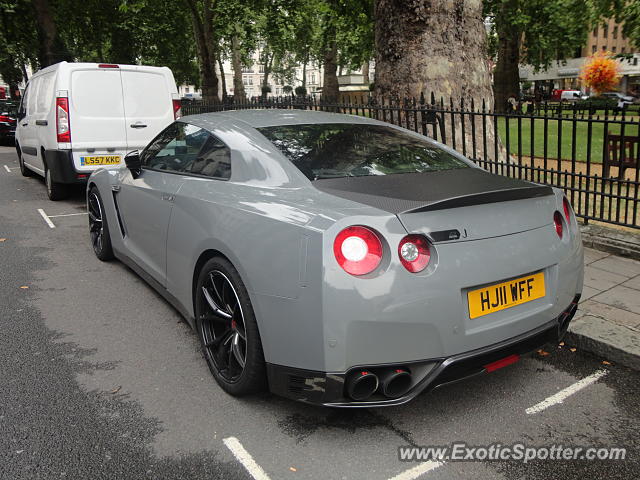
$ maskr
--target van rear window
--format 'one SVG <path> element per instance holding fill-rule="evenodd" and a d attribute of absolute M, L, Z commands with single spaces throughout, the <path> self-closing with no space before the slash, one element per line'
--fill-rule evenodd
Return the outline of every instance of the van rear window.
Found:
<path fill-rule="evenodd" d="M 172 104 L 168 88 L 165 79 L 163 75 L 145 71 L 132 71 L 122 70 L 122 80 L 126 110 L 127 116 L 132 117 L 144 116 L 145 117 L 173 117 L 172 112 Z"/>
<path fill-rule="evenodd" d="M 120 78 L 120 72 L 117 70 L 104 70 L 80 70 L 72 72 L 71 104 L 74 111 L 82 116 L 91 117 L 101 117 L 103 118 L 122 117 L 124 114 L 122 99 L 122 88 Z"/>

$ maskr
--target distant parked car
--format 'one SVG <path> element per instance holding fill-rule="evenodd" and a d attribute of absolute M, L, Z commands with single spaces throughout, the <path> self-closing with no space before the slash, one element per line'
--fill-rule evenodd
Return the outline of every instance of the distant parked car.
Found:
<path fill-rule="evenodd" d="M 615 100 L 617 104 L 616 108 L 623 109 L 634 103 L 634 98 L 631 96 L 625 95 L 619 92 L 606 92 L 599 95 L 602 97 L 613 99 Z"/>
<path fill-rule="evenodd" d="M 580 90 L 562 90 L 560 96 L 560 100 L 563 101 L 576 102 L 580 100 L 588 99 L 588 96 L 583 94 Z"/>
<path fill-rule="evenodd" d="M 571 102 L 577 101 L 588 98 L 588 97 L 578 90 L 572 90 L 554 89 L 551 95 L 550 100 L 555 101 L 573 101 Z"/>
<path fill-rule="evenodd" d="M 65 198 L 70 184 L 84 183 L 98 166 L 119 164 L 126 152 L 143 147 L 160 131 L 181 115 L 177 90 L 171 70 L 165 67 L 129 65 L 60 62 L 34 74 L 26 87 L 18 113 L 18 123 L 16 131 L 16 145 L 21 171 L 24 176 L 31 176 L 34 172 L 45 177 L 48 196 L 52 201 Z"/>
<path fill-rule="evenodd" d="M 11 146 L 14 142 L 16 124 L 16 113 L 15 107 L 7 102 L 2 102 L 0 105 L 0 143 L 5 145 L 10 144 Z"/>
<path fill-rule="evenodd" d="M 199 93 L 186 93 L 182 98 L 183 101 L 201 101 L 203 96 Z"/>

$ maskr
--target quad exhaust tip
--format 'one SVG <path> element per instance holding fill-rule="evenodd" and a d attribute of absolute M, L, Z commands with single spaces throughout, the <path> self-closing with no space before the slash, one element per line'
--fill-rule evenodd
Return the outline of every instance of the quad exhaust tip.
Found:
<path fill-rule="evenodd" d="M 362 401 L 366 400 L 373 395 L 376 391 L 388 398 L 398 398 L 404 396 L 411 388 L 413 381 L 410 372 L 404 368 L 397 367 L 395 368 L 388 368 L 384 370 L 377 375 L 369 370 L 364 369 L 358 370 L 353 373 L 347 378 L 346 385 L 347 395 L 353 400 L 358 401 Z"/>
<path fill-rule="evenodd" d="M 378 389 L 379 383 L 378 376 L 367 370 L 358 370 L 347 379 L 347 393 L 350 398 L 357 401 L 362 401 L 368 398 Z"/>
<path fill-rule="evenodd" d="M 396 398 L 401 397 L 408 392 L 412 385 L 412 377 L 408 370 L 401 368 L 393 368 L 385 371 L 379 376 L 381 394 L 389 398 Z"/>

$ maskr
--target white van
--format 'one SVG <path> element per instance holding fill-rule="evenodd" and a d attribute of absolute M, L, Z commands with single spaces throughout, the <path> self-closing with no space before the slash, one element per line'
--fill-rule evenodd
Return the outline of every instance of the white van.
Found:
<path fill-rule="evenodd" d="M 103 165 L 114 165 L 122 162 L 127 151 L 143 148 L 163 129 L 181 115 L 179 95 L 170 68 L 149 66 L 62 62 L 41 70 L 32 76 L 26 88 L 19 110 L 15 138 L 21 171 L 24 176 L 30 176 L 35 172 L 45 177 L 48 196 L 52 201 L 65 198 L 69 184 L 85 183 L 93 170 Z"/>
<path fill-rule="evenodd" d="M 582 92 L 578 90 L 562 90 L 560 98 L 561 101 L 576 102 L 588 98 L 586 95 L 582 94 Z"/>

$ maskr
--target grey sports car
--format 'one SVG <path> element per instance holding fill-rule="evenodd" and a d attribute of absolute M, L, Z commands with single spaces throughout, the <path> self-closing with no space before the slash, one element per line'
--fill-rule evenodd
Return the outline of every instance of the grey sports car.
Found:
<path fill-rule="evenodd" d="M 247 110 L 187 116 L 167 127 L 142 151 L 128 154 L 122 167 L 102 168 L 90 177 L 87 196 L 92 246 L 101 261 L 117 257 L 142 276 L 182 313 L 200 337 L 205 358 L 218 384 L 231 395 L 245 395 L 268 387 L 274 393 L 305 402 L 338 407 L 369 407 L 401 404 L 432 388 L 514 363 L 521 355 L 562 337 L 575 312 L 583 283 L 583 251 L 578 226 L 569 202 L 560 190 L 488 173 L 448 147 L 413 132 L 375 120 L 354 116 L 298 110 Z"/>

